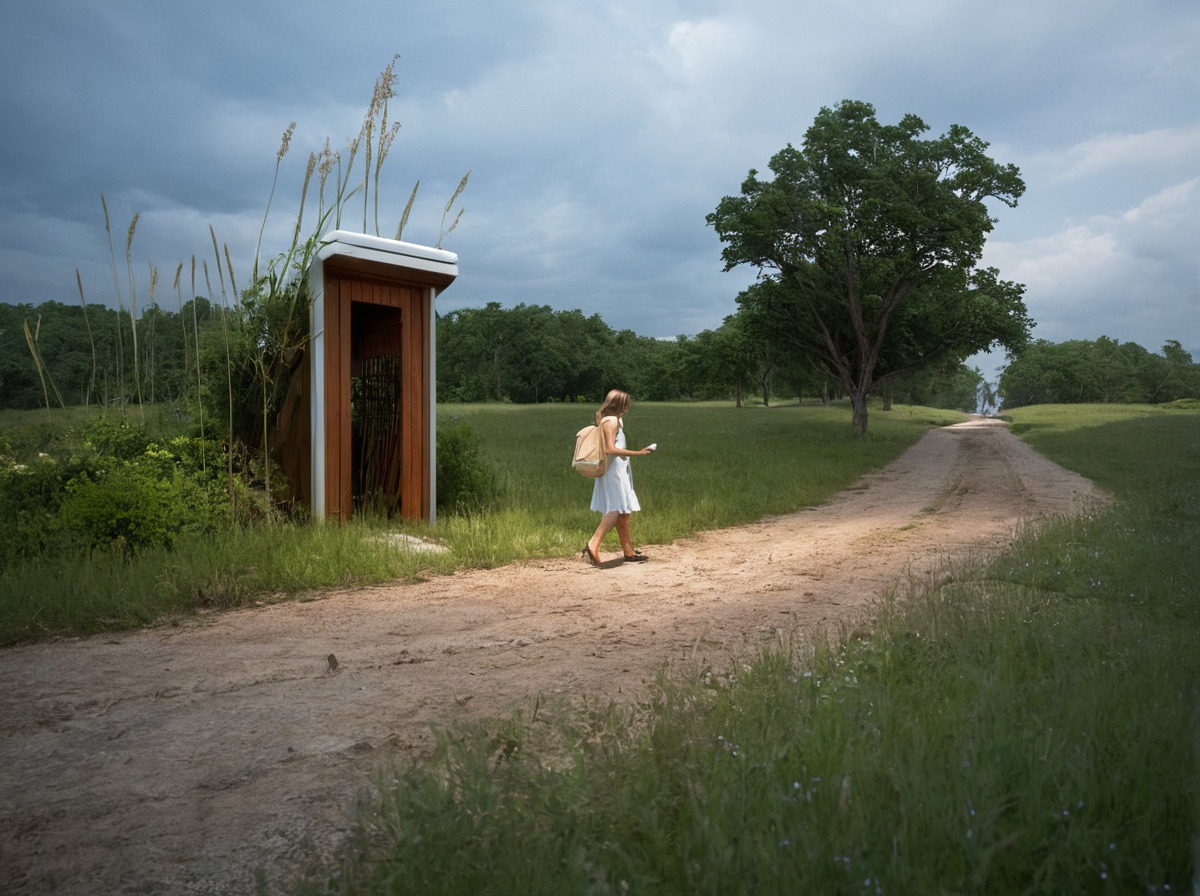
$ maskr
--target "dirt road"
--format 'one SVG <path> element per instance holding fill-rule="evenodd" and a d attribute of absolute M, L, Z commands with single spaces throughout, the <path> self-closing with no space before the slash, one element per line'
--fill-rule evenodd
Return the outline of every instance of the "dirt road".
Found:
<path fill-rule="evenodd" d="M 605 569 L 594 570 L 575 557 L 458 574 L 417 585 L 381 587 L 220 615 L 176 627 L 0 650 L 0 892 L 7 894 L 252 894 L 256 868 L 274 882 L 309 857 L 328 853 L 348 823 L 347 808 L 375 769 L 400 754 L 422 754 L 432 743 L 428 725 L 463 715 L 492 716 L 541 695 L 638 696 L 663 663 L 697 650 L 721 666 L 731 651 L 776 638 L 781 631 L 813 632 L 868 613 L 897 578 L 937 570 L 948 556 L 982 557 L 1005 546 L 1021 521 L 1077 511 L 1104 497 L 1086 480 L 1038 456 L 994 421 L 980 420 L 931 432 L 897 461 L 820 508 L 648 549 L 650 562 L 622 565 L 614 552 Z"/>

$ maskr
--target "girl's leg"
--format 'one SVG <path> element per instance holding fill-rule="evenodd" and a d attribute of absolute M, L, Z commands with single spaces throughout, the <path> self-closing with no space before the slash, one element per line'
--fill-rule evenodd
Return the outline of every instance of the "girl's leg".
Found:
<path fill-rule="evenodd" d="M 616 510 L 602 515 L 600 522 L 594 534 L 587 544 L 587 550 L 594 558 L 599 559 L 599 552 L 600 546 L 604 538 L 617 523 L 620 515 Z"/>
<path fill-rule="evenodd" d="M 626 513 L 624 514 L 619 514 L 615 524 L 619 539 L 624 555 L 627 557 L 634 555 L 634 549 L 631 541 L 630 526 L 630 514 Z"/>

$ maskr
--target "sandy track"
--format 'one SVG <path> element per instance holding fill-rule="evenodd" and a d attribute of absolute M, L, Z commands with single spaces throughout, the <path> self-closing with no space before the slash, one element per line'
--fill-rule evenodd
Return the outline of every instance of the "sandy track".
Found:
<path fill-rule="evenodd" d="M 422 754 L 432 743 L 428 725 L 464 715 L 494 715 L 542 694 L 630 697 L 641 694 L 663 663 L 698 650 L 720 664 L 732 650 L 775 639 L 782 630 L 809 633 L 868 614 L 898 578 L 936 571 L 949 556 L 982 557 L 1005 546 L 1022 521 L 1078 511 L 1103 497 L 1088 481 L 1044 459 L 994 421 L 979 420 L 930 432 L 901 458 L 820 508 L 648 549 L 651 562 L 621 565 L 616 555 L 599 571 L 575 557 L 468 572 L 417 585 L 380 587 L 215 616 L 178 627 L 0 650 L 0 893 L 251 894 L 257 868 L 274 881 L 310 857 L 327 854 L 348 822 L 347 808 L 375 769 L 400 754 Z"/>

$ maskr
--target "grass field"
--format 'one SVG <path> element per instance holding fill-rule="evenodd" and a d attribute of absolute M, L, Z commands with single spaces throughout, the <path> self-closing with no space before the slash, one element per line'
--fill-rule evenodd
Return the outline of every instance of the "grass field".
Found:
<path fill-rule="evenodd" d="M 85 634 L 161 623 L 197 612 L 305 596 L 325 588 L 409 580 L 468 567 L 491 567 L 527 557 L 575 555 L 598 520 L 588 508 L 592 484 L 568 468 L 575 431 L 590 420 L 594 407 L 564 404 L 535 406 L 493 405 L 440 407 L 439 425 L 467 425 L 481 437 L 484 457 L 497 475 L 502 491 L 494 507 L 476 514 L 444 517 L 435 525 L 361 518 L 346 526 L 260 525 L 212 536 L 181 538 L 171 550 L 145 550 L 131 557 L 113 553 L 48 558 L 0 570 L 0 645 L 64 634 Z M 850 436 L 849 407 L 791 406 L 737 409 L 727 405 L 637 404 L 626 420 L 631 445 L 660 444 L 655 457 L 635 460 L 635 480 L 645 511 L 637 520 L 634 536 L 640 544 L 664 543 L 702 529 L 731 525 L 822 502 L 867 472 L 898 456 L 931 426 L 964 419 L 959 413 L 907 407 L 873 415 L 871 438 L 856 441 Z M 32 411 L 15 422 L 8 416 L 2 437 L 34 451 L 78 422 Z M 397 549 L 379 535 L 397 531 L 437 541 L 449 550 L 440 554 Z M 148 423 L 169 428 L 174 422 L 157 411 L 147 411 Z"/>
<path fill-rule="evenodd" d="M 791 405 L 737 409 L 728 405 L 672 404 L 635 404 L 625 421 L 628 445 L 636 449 L 655 442 L 660 447 L 653 457 L 633 459 L 634 482 L 645 512 L 635 520 L 635 538 L 644 544 L 665 543 L 700 530 L 733 525 L 821 503 L 869 471 L 887 464 L 931 427 L 964 420 L 962 413 L 907 407 L 873 415 L 871 438 L 857 442 L 850 434 L 848 406 Z M 592 483 L 568 469 L 575 431 L 592 420 L 593 407 L 560 404 L 535 406 L 451 406 L 440 409 L 440 421 L 466 423 L 479 432 L 501 478 L 503 503 L 482 520 L 450 520 L 444 528 L 452 542 L 464 542 L 461 528 L 483 525 L 498 532 L 514 532 L 512 539 L 489 539 L 491 555 L 474 558 L 490 565 L 533 554 L 575 554 L 596 525 L 597 516 L 589 510 Z"/>
<path fill-rule="evenodd" d="M 592 704 L 443 733 L 434 762 L 399 770 L 364 807 L 360 829 L 344 861 L 294 888 L 297 893 L 1009 894 L 1196 893 L 1200 814 L 1200 413 L 1146 408 L 1024 408 L 1011 418 L 1038 449 L 1091 477 L 1118 497 L 1114 507 L 1079 519 L 1054 521 L 1024 534 L 1008 553 L 982 568 L 957 570 L 952 585 L 896 597 L 873 631 L 799 657 L 785 646 L 744 660 L 715 679 L 681 667 L 663 677 L 652 700 L 639 707 Z M 656 440 L 670 449 L 650 415 L 629 418 L 635 444 Z"/>

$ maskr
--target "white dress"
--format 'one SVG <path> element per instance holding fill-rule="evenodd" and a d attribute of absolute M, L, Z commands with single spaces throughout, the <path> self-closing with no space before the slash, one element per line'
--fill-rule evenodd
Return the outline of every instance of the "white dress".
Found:
<path fill-rule="evenodd" d="M 595 480 L 591 505 L 591 510 L 603 513 L 616 511 L 623 514 L 640 511 L 640 506 L 633 487 L 630 460 L 629 456 L 609 456 L 607 468 L 604 475 Z M 625 448 L 625 437 L 621 420 L 617 418 L 618 424 L 615 443 L 618 448 Z"/>

